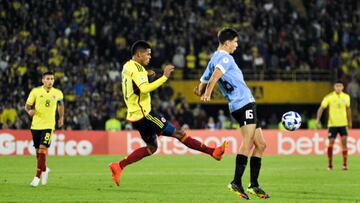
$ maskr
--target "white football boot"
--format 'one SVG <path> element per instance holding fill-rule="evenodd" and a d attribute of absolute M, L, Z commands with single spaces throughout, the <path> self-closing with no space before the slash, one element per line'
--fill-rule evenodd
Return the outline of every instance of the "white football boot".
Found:
<path fill-rule="evenodd" d="M 40 180 L 41 179 L 35 176 L 33 180 L 30 184 L 30 186 L 35 187 L 37 187 L 39 184 Z"/>
<path fill-rule="evenodd" d="M 47 185 L 48 181 L 48 177 L 50 170 L 50 168 L 46 168 L 46 171 L 43 171 L 41 174 L 41 181 L 42 185 Z"/>

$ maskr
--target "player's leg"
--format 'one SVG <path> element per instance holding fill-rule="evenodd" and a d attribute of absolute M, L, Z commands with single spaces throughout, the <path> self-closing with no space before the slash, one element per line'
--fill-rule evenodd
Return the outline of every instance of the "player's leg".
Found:
<path fill-rule="evenodd" d="M 42 185 L 46 185 L 48 182 L 48 177 L 50 170 L 47 166 L 46 161 L 47 154 L 48 152 L 48 148 L 49 148 L 51 143 L 51 139 L 53 131 L 52 129 L 47 129 L 42 131 L 42 138 L 41 143 L 39 147 L 39 154 L 38 161 L 39 165 L 41 168 L 41 179 Z"/>
<path fill-rule="evenodd" d="M 34 187 L 38 186 L 39 182 L 40 182 L 40 178 L 41 170 L 38 166 L 39 148 L 41 139 L 40 134 L 38 130 L 31 130 L 33 142 L 33 145 L 36 150 L 36 154 L 37 166 L 35 176 L 30 184 L 30 185 Z M 40 174 L 37 173 L 40 172 Z"/>
<path fill-rule="evenodd" d="M 250 187 L 259 187 L 258 178 L 260 172 L 261 164 L 261 160 L 266 147 L 265 139 L 264 139 L 261 128 L 257 128 L 255 132 L 254 141 L 254 149 L 251 156 L 250 161 Z"/>
<path fill-rule="evenodd" d="M 254 137 L 256 125 L 254 124 L 250 124 L 241 127 L 242 142 L 238 153 L 236 157 L 236 164 L 235 169 L 234 178 L 232 182 L 239 186 L 242 186 L 242 177 L 248 162 L 248 156 L 252 147 L 253 147 L 254 141 Z"/>
<path fill-rule="evenodd" d="M 327 150 L 328 164 L 328 170 L 332 170 L 333 168 L 333 148 L 335 141 L 337 133 L 336 128 L 332 127 L 330 127 L 329 130 L 329 137 L 328 135 L 329 142 Z"/>
<path fill-rule="evenodd" d="M 48 148 L 46 146 L 42 145 L 40 145 L 39 152 L 38 165 L 39 163 L 38 168 L 40 165 L 41 169 L 41 181 L 42 185 L 47 185 L 48 181 L 48 177 L 50 170 L 51 169 L 46 166 L 46 157 L 48 152 Z"/>
<path fill-rule="evenodd" d="M 228 142 L 224 142 L 220 147 L 215 148 L 209 147 L 197 140 L 187 135 L 186 134 L 183 130 L 178 130 L 162 116 L 156 114 L 156 113 L 152 112 L 146 116 L 147 119 L 153 122 L 154 126 L 154 128 L 157 128 L 157 133 L 165 136 L 172 137 L 176 138 L 177 139 L 189 148 L 203 152 L 212 156 L 217 160 L 221 160 L 223 154 L 225 150 L 227 143 Z"/>
<path fill-rule="evenodd" d="M 234 177 L 233 181 L 227 186 L 233 191 L 237 192 L 242 198 L 249 199 L 248 195 L 246 193 L 243 188 L 242 183 L 242 177 L 246 167 L 248 161 L 248 157 L 253 146 L 257 120 L 256 113 L 256 107 L 255 103 L 250 103 L 239 109 L 231 113 L 233 117 L 237 120 L 241 127 L 240 129 L 242 138 L 242 142 L 238 153 L 236 157 L 236 161 Z"/>
<path fill-rule="evenodd" d="M 174 130 L 166 130 L 162 133 L 166 136 L 170 136 L 173 137 L 177 139 L 185 145 L 190 148 L 207 154 L 211 156 L 215 159 L 217 160 L 221 160 L 224 153 L 229 142 L 225 141 L 221 145 L 215 148 L 211 147 L 210 147 L 186 134 L 183 130 L 177 130 L 176 131 L 174 127 L 170 127 L 174 129 Z M 172 126 L 172 125 L 168 123 L 167 125 Z"/>
<path fill-rule="evenodd" d="M 52 130 L 31 130 L 34 144 L 34 146 L 36 149 L 37 163 L 37 167 L 36 174 L 33 180 L 30 185 L 34 187 L 38 186 L 38 185 L 40 181 L 40 177 L 42 177 L 42 184 L 45 185 L 47 184 L 47 180 L 48 174 L 46 166 L 46 155 L 48 150 L 46 149 L 50 146 L 51 140 Z"/>
<path fill-rule="evenodd" d="M 127 166 L 141 160 L 142 159 L 153 154 L 157 149 L 157 143 L 156 138 L 153 143 L 154 144 L 147 143 L 147 147 L 141 147 L 135 150 L 125 158 L 118 162 L 113 162 L 109 164 L 110 171 L 112 172 L 112 178 L 117 185 L 118 186 L 120 186 L 120 181 L 121 175 L 126 166 Z"/>
<path fill-rule="evenodd" d="M 346 170 L 348 169 L 347 164 L 347 158 L 348 154 L 347 145 L 347 131 L 346 127 L 342 127 L 338 130 L 340 130 L 341 139 L 342 147 L 342 158 L 343 156 L 342 170 Z"/>
<path fill-rule="evenodd" d="M 152 139 L 150 140 L 149 138 L 146 142 L 145 140 L 147 146 L 145 147 L 141 147 L 135 150 L 130 154 L 119 162 L 119 166 L 123 169 L 127 166 L 141 160 L 142 159 L 146 157 L 155 153 L 158 147 L 157 142 L 156 135 L 154 134 Z"/>
<path fill-rule="evenodd" d="M 262 131 L 260 127 L 257 127 L 255 131 L 254 142 L 254 146 L 255 146 L 250 159 L 250 182 L 249 186 L 247 190 L 250 194 L 253 194 L 261 198 L 268 198 L 270 197 L 265 191 L 260 188 L 258 181 L 258 179 L 261 167 L 261 162 L 263 154 L 266 148 L 266 144 Z"/>
<path fill-rule="evenodd" d="M 127 166 L 141 160 L 142 159 L 155 153 L 157 149 L 157 142 L 156 131 L 153 126 L 151 122 L 146 119 L 141 120 L 133 123 L 133 127 L 138 130 L 142 138 L 146 144 L 148 146 L 138 148 L 131 153 L 120 161 L 118 162 L 113 162 L 109 164 L 110 171 L 112 172 L 112 177 L 115 183 L 119 186 L 120 186 L 120 179 L 122 172 L 126 166 Z"/>
<path fill-rule="evenodd" d="M 250 199 L 246 192 L 245 191 L 242 185 L 242 177 L 248 162 L 248 156 L 252 147 L 254 143 L 254 136 L 256 125 L 254 124 L 247 124 L 249 125 L 242 126 L 240 130 L 241 130 L 242 142 L 240 147 L 239 152 L 236 157 L 235 169 L 234 178 L 230 184 L 228 186 L 229 190 L 234 192 L 241 197 L 245 199 Z"/>

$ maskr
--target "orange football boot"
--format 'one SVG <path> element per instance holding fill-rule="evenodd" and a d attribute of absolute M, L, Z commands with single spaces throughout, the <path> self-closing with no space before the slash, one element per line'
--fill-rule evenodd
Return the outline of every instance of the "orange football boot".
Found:
<path fill-rule="evenodd" d="M 119 164 L 119 162 L 113 162 L 109 164 L 109 167 L 112 173 L 112 178 L 117 185 L 118 186 L 120 186 L 120 179 L 122 171 L 122 169 Z"/>
<path fill-rule="evenodd" d="M 215 148 L 214 152 L 212 153 L 212 157 L 217 160 L 220 161 L 222 158 L 223 154 L 224 154 L 227 147 L 229 143 L 227 142 L 229 141 L 224 141 L 221 146 Z"/>

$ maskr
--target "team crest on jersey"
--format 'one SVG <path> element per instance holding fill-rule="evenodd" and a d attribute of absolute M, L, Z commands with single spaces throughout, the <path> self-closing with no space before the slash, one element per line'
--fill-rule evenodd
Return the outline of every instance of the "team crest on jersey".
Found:
<path fill-rule="evenodd" d="M 54 95 L 52 96 L 53 100 L 56 100 L 56 95 Z"/>
<path fill-rule="evenodd" d="M 226 56 L 224 59 L 223 57 L 223 62 L 226 63 L 230 62 L 229 61 L 229 60 Z"/>
<path fill-rule="evenodd" d="M 164 124 L 166 121 L 167 120 L 163 117 L 161 117 L 161 120 Z"/>

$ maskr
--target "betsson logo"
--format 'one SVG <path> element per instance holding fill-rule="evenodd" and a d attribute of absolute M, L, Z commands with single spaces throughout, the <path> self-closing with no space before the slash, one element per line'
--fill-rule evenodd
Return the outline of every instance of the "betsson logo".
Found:
<path fill-rule="evenodd" d="M 191 149 L 186 146 L 182 143 L 177 140 L 177 139 L 169 137 L 161 136 L 158 140 L 158 149 L 155 154 L 167 154 L 165 155 L 176 154 L 180 155 L 183 154 L 201 154 L 201 152 Z M 231 136 L 227 136 L 219 138 L 214 136 L 209 136 L 205 138 L 197 137 L 192 137 L 198 140 L 208 146 L 218 146 L 225 140 L 229 140 L 229 148 L 226 150 L 232 154 L 236 154 L 238 149 L 238 144 L 236 138 Z M 145 146 L 143 140 L 139 137 L 134 136 L 129 132 L 127 135 L 127 154 L 129 154 L 139 147 L 141 146 Z"/>
<path fill-rule="evenodd" d="M 314 136 L 304 136 L 300 137 L 284 136 L 280 131 L 277 135 L 278 139 L 277 146 L 278 154 L 283 155 L 299 154 L 304 155 L 314 154 L 318 155 L 322 155 L 326 152 L 328 144 L 328 140 L 326 136 L 320 136 L 317 132 L 312 135 Z M 356 154 L 360 153 L 360 140 L 353 137 L 349 136 L 347 142 L 348 154 Z M 341 144 L 339 137 L 336 140 L 333 153 L 336 154 L 340 153 L 342 149 Z"/>
<path fill-rule="evenodd" d="M 273 147 L 276 148 L 275 153 L 281 155 L 291 155 L 295 154 L 306 155 L 314 154 L 318 155 L 322 155 L 326 152 L 326 148 L 328 144 L 328 140 L 326 136 L 321 136 L 317 133 L 315 133 L 310 136 L 285 136 L 281 132 L 277 133 L 277 140 L 274 136 L 273 138 L 267 137 L 270 143 L 270 139 L 274 139 L 275 143 L 271 146 L 269 142 L 267 150 L 271 151 L 269 147 Z M 158 149 L 156 154 L 202 154 L 199 152 L 188 148 L 176 139 L 162 136 L 158 140 Z M 221 144 L 226 138 L 230 143 L 229 147 L 227 151 L 231 154 L 237 154 L 238 147 L 241 144 L 237 142 L 236 136 L 227 136 L 219 138 L 214 136 L 209 136 L 205 138 L 199 137 L 193 137 L 196 139 L 204 143 L 209 146 L 217 146 Z M 129 154 L 139 147 L 145 145 L 141 138 L 133 135 L 131 133 L 127 133 L 127 154 Z M 360 154 L 360 139 L 349 136 L 348 139 L 348 145 L 347 145 L 349 154 Z M 341 153 L 341 146 L 340 139 L 337 140 L 334 146 L 334 154 Z"/>
<path fill-rule="evenodd" d="M 82 140 L 78 142 L 74 140 L 69 140 L 65 141 L 65 134 L 53 134 L 52 138 L 51 145 L 48 151 L 49 155 L 68 155 L 72 156 L 77 155 L 90 155 L 93 150 L 93 146 L 91 142 L 87 140 Z M 0 155 L 23 155 L 29 153 L 33 155 L 35 154 L 35 149 L 33 146 L 33 140 L 15 140 L 15 136 L 8 133 L 0 133 Z"/>

